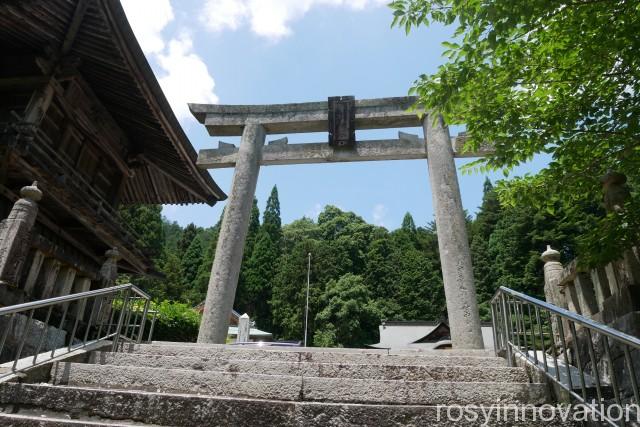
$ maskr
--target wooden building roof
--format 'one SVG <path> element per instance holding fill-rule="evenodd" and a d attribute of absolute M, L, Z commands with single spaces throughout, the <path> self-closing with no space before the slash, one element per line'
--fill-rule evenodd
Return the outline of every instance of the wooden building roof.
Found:
<path fill-rule="evenodd" d="M 118 0 L 3 0 L 0 4 L 0 47 L 6 53 L 14 52 L 21 55 L 29 53 L 46 56 L 73 58 L 77 64 L 77 69 L 123 132 L 130 148 L 130 159 L 140 164 L 133 178 L 128 179 L 121 198 L 121 203 L 170 204 L 205 203 L 212 205 L 226 196 L 209 175 L 196 167 L 196 153 L 172 111 L 136 39 Z"/>

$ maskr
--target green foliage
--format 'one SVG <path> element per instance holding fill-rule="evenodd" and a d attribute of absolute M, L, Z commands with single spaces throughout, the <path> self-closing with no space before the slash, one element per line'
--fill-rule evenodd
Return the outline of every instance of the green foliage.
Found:
<path fill-rule="evenodd" d="M 274 243 L 279 246 L 281 238 L 281 220 L 280 205 L 277 187 L 274 186 L 268 199 L 263 217 L 263 230 L 268 233 Z"/>
<path fill-rule="evenodd" d="M 145 248 L 150 255 L 157 256 L 161 254 L 165 238 L 161 213 L 162 209 L 161 205 L 130 205 L 119 208 L 119 214 L 123 222 L 131 229 L 135 232 L 139 239 L 138 242 L 141 247 Z"/>
<path fill-rule="evenodd" d="M 415 234 L 416 232 L 416 226 L 413 218 L 409 212 L 407 212 L 404 217 L 402 222 L 401 229 L 408 233 Z"/>
<path fill-rule="evenodd" d="M 163 341 L 190 342 L 195 342 L 197 339 L 201 316 L 187 304 L 165 300 L 158 303 L 152 303 L 151 309 L 158 311 L 154 332 L 153 339 Z"/>
<path fill-rule="evenodd" d="M 187 250 L 191 244 L 193 240 L 198 234 L 198 228 L 193 223 L 189 223 L 182 233 L 177 243 L 177 251 L 181 254 L 185 254 Z"/>
<path fill-rule="evenodd" d="M 630 0 L 581 1 L 513 0 L 474 1 L 462 0 L 395 0 L 390 5 L 394 12 L 393 23 L 409 32 L 412 27 L 436 23 L 456 26 L 454 40 L 443 44 L 448 61 L 432 75 L 421 75 L 410 91 L 419 97 L 417 107 L 442 113 L 449 124 L 466 124 L 469 137 L 465 149 L 476 150 L 486 141 L 491 141 L 496 149 L 495 153 L 474 163 L 470 168 L 502 170 L 507 174 L 515 167 L 541 153 L 550 154 L 552 158 L 547 168 L 538 173 L 499 183 L 498 194 L 503 204 L 514 206 L 530 206 L 572 223 L 594 223 L 581 231 L 578 241 L 581 260 L 592 264 L 615 258 L 626 245 L 638 242 L 638 209 L 627 209 L 625 215 L 604 215 L 602 211 L 585 214 L 584 208 L 602 199 L 600 179 L 609 170 L 625 173 L 632 181 L 637 180 L 640 163 L 640 40 L 640 24 L 638 2 Z M 632 199 L 630 207 L 639 203 Z"/>
<path fill-rule="evenodd" d="M 259 328 L 272 332 L 277 339 L 303 340 L 308 260 L 311 253 L 308 337 L 312 345 L 353 347 L 377 342 L 377 327 L 381 319 L 400 320 L 438 320 L 447 317 L 435 226 L 432 222 L 426 227 L 418 227 L 410 214 L 405 215 L 401 228 L 391 231 L 369 224 L 356 214 L 328 205 L 320 214 L 317 222 L 306 217 L 280 227 L 279 202 L 274 188 L 261 226 L 256 202 L 253 209 L 234 307 L 239 311 L 249 313 Z M 495 188 L 486 181 L 483 200 L 475 219 L 467 218 L 481 314 L 485 321 L 490 317 L 488 302 L 501 284 L 539 297 L 543 292 L 542 264 L 539 257 L 548 243 L 562 251 L 566 261 L 574 257 L 577 243 L 573 237 L 591 224 L 580 222 L 572 222 L 560 206 L 553 215 L 529 207 L 500 207 Z M 205 297 L 222 217 L 210 230 L 189 226 L 183 231 L 177 224 L 164 221 L 165 239 L 156 267 L 167 276 L 165 281 L 134 279 L 145 286 L 154 298 L 181 303 L 166 307 L 166 335 L 160 331 L 157 339 L 195 339 L 197 332 L 196 319 L 188 308 L 203 301 Z M 191 242 L 184 252 L 179 251 L 179 240 Z M 185 327 L 184 336 L 171 327 Z"/>
<path fill-rule="evenodd" d="M 192 239 L 191 243 L 182 257 L 181 263 L 183 278 L 184 282 L 190 286 L 187 287 L 193 290 L 197 289 L 196 281 L 200 267 L 203 263 L 203 248 L 201 236 L 197 235 Z M 199 301 L 199 296 L 196 296 L 197 300 L 192 296 L 187 300 L 196 305 Z"/>
<path fill-rule="evenodd" d="M 365 284 L 361 276 L 348 273 L 336 280 L 332 280 L 327 283 L 322 303 L 324 308 L 316 315 L 316 323 L 322 325 L 315 331 L 314 342 L 318 341 L 315 345 L 332 346 L 343 346 L 347 343 L 351 346 L 358 347 L 375 342 L 377 333 L 377 327 L 380 321 L 380 314 L 373 303 L 369 289 Z"/>

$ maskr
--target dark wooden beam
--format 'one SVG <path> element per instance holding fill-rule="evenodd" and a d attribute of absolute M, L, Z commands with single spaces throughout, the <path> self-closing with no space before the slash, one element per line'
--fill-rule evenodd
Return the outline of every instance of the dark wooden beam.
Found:
<path fill-rule="evenodd" d="M 0 90 L 10 90 L 31 89 L 43 86 L 45 84 L 48 82 L 49 78 L 45 76 L 38 75 L 36 76 L 7 77 L 0 78 Z"/>
<path fill-rule="evenodd" d="M 66 34 L 60 49 L 60 57 L 62 57 L 68 53 L 71 49 L 81 25 L 86 12 L 90 2 L 89 0 L 79 0 L 70 23 Z"/>
<path fill-rule="evenodd" d="M 192 189 L 170 174 L 147 157 L 143 155 L 141 155 L 147 165 L 152 166 L 155 170 L 163 175 L 176 185 L 198 198 L 202 197 Z"/>

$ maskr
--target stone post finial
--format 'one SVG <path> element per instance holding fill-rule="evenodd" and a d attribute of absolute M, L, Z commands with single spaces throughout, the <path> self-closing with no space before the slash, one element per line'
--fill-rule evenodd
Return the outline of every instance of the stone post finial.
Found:
<path fill-rule="evenodd" d="M 541 258 L 544 263 L 544 292 L 546 301 L 562 308 L 566 308 L 567 306 L 566 300 L 559 285 L 563 270 L 563 266 L 560 261 L 561 255 L 559 251 L 552 249 L 550 245 L 547 245 L 547 249 L 541 254 Z M 552 329 L 556 342 L 560 340 L 557 319 L 553 318 L 552 321 Z M 569 329 L 567 326 L 567 332 Z"/>
<path fill-rule="evenodd" d="M 105 252 L 105 257 L 109 259 L 112 259 L 116 261 L 120 260 L 122 257 L 117 247 L 113 247 Z"/>
<path fill-rule="evenodd" d="M 608 212 L 618 212 L 622 210 L 625 202 L 630 196 L 630 190 L 626 184 L 627 178 L 624 174 L 612 171 L 610 171 L 601 178 L 601 182 L 604 194 L 603 198 L 604 206 Z"/>
<path fill-rule="evenodd" d="M 37 202 L 41 200 L 43 194 L 41 190 L 38 189 L 37 185 L 37 181 L 33 181 L 32 185 L 23 187 L 20 191 L 20 197 L 31 200 Z"/>
<path fill-rule="evenodd" d="M 547 245 L 547 249 L 541 254 L 541 258 L 545 263 L 552 262 L 559 262 L 561 257 L 561 253 L 556 250 L 552 249 L 550 245 Z"/>
<path fill-rule="evenodd" d="M 11 211 L 0 227 L 0 284 L 8 284 L 12 286 L 17 286 L 21 274 L 22 268 L 27 256 L 31 242 L 31 233 L 37 218 L 38 212 L 38 206 L 37 202 L 41 199 L 42 193 L 37 187 L 37 181 L 33 185 L 23 187 L 20 193 L 21 198 L 14 203 Z"/>
<path fill-rule="evenodd" d="M 102 266 L 100 270 L 100 277 L 104 287 L 113 286 L 118 276 L 118 261 L 121 257 L 119 250 L 115 247 L 106 251 L 105 254 L 106 259 Z"/>

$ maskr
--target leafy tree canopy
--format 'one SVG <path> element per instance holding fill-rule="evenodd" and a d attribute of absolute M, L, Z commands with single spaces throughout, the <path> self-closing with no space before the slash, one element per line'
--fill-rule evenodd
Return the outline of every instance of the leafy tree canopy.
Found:
<path fill-rule="evenodd" d="M 600 179 L 609 169 L 626 174 L 632 183 L 637 181 L 640 167 L 640 7 L 635 0 L 580 0 L 576 1 L 516 0 L 471 1 L 466 0 L 395 0 L 390 5 L 394 12 L 393 25 L 402 26 L 408 33 L 414 27 L 436 23 L 456 26 L 453 40 L 444 43 L 447 62 L 432 75 L 421 75 L 411 90 L 419 97 L 418 107 L 442 113 L 449 124 L 466 124 L 469 135 L 466 149 L 478 149 L 485 141 L 492 142 L 496 149 L 495 153 L 473 164 L 479 169 L 502 169 L 506 173 L 540 153 L 551 154 L 549 166 L 536 175 L 529 175 L 500 183 L 498 190 L 501 201 L 509 205 L 533 205 L 554 214 L 560 207 L 569 221 L 584 221 L 584 207 L 602 199 Z M 637 241 L 640 220 L 638 196 L 630 198 L 628 209 L 616 214 L 598 213 L 598 223 L 581 234 L 581 256 L 592 263 L 617 256 L 615 249 Z"/>

